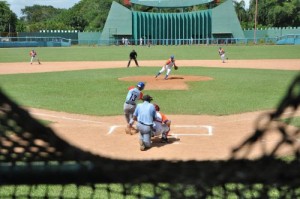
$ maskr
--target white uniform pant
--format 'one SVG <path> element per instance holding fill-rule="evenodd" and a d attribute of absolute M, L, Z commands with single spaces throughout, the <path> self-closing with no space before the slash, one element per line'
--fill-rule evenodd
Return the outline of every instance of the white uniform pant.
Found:
<path fill-rule="evenodd" d="M 162 137 L 166 138 L 167 135 L 166 135 L 170 130 L 170 128 L 165 124 L 158 122 L 155 121 L 153 127 L 153 135 L 156 136 L 162 135 Z"/>
<path fill-rule="evenodd" d="M 171 71 L 172 65 L 171 67 L 167 65 L 166 65 L 164 66 L 163 66 L 161 70 L 158 72 L 160 73 L 164 72 L 166 69 L 166 72 L 167 70 L 166 75 L 169 75 Z"/>
<path fill-rule="evenodd" d="M 124 103 L 123 110 L 124 110 L 125 118 L 128 124 L 133 117 L 133 114 L 135 110 L 136 106 L 137 105 L 135 105 Z"/>
<path fill-rule="evenodd" d="M 225 62 L 225 54 L 222 54 L 221 56 L 222 62 Z"/>
<path fill-rule="evenodd" d="M 30 61 L 31 63 L 38 58 L 36 57 L 34 57 L 32 56 Z"/>

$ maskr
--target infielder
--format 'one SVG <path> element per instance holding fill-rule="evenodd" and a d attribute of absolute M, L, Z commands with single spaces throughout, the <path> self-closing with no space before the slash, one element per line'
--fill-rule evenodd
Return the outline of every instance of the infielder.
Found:
<path fill-rule="evenodd" d="M 225 60 L 226 58 L 224 49 L 221 47 L 220 46 L 218 52 L 221 58 L 223 64 L 224 62 L 225 64 Z"/>
<path fill-rule="evenodd" d="M 41 64 L 37 56 L 37 52 L 36 51 L 32 49 L 29 54 L 30 54 L 31 60 L 30 59 L 30 63 L 31 65 L 36 58 L 37 60 L 39 65 L 40 64 Z"/>
<path fill-rule="evenodd" d="M 170 59 L 167 60 L 165 65 L 162 68 L 157 74 L 155 77 L 156 78 L 163 72 L 166 70 L 167 71 L 164 79 L 167 80 L 169 75 L 171 72 L 172 66 L 174 66 L 174 69 L 177 70 L 178 68 L 175 63 L 174 55 L 170 56 Z"/>
<path fill-rule="evenodd" d="M 160 111 L 160 107 L 156 104 L 154 104 L 154 106 L 156 110 L 156 114 L 153 127 L 153 136 L 160 136 L 161 134 L 161 141 L 162 143 L 166 143 L 168 142 L 168 138 L 167 137 L 170 130 L 171 122 L 167 117 L 166 115 L 161 112 Z"/>
<path fill-rule="evenodd" d="M 136 108 L 136 101 L 143 98 L 143 93 L 141 92 L 144 88 L 145 86 L 144 82 L 137 82 L 139 83 L 135 86 L 137 87 L 130 87 L 125 100 L 123 108 L 124 110 L 125 118 L 127 122 L 127 126 L 125 130 L 128 135 L 131 131 L 132 125 L 130 128 L 129 123 L 132 120 L 133 114 Z"/>

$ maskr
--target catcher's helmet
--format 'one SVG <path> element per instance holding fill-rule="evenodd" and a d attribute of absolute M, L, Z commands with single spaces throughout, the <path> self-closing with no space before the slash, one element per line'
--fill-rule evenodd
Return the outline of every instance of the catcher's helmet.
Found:
<path fill-rule="evenodd" d="M 156 104 L 154 104 L 156 111 L 160 111 L 160 107 Z"/>
<path fill-rule="evenodd" d="M 149 95 L 144 95 L 142 99 L 143 101 L 147 101 L 150 102 L 154 99 Z"/>
<path fill-rule="evenodd" d="M 174 59 L 174 55 L 171 55 L 170 58 L 173 59 Z"/>
<path fill-rule="evenodd" d="M 138 87 L 142 90 L 143 90 L 145 86 L 144 82 L 140 82 L 137 84 L 137 88 Z"/>

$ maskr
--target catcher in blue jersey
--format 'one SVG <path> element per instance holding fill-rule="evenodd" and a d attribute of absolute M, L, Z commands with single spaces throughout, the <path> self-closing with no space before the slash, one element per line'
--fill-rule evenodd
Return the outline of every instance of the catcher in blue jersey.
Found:
<path fill-rule="evenodd" d="M 139 83 L 135 86 L 137 87 L 129 87 L 128 91 L 124 104 L 124 111 L 125 117 L 127 124 L 125 131 L 128 134 L 133 134 L 131 131 L 133 127 L 129 125 L 130 120 L 133 118 L 133 114 L 135 110 L 137 103 L 136 105 L 137 100 L 138 100 L 142 99 L 143 95 L 142 90 L 144 89 L 145 85 L 145 83 L 143 82 L 137 82 Z"/>

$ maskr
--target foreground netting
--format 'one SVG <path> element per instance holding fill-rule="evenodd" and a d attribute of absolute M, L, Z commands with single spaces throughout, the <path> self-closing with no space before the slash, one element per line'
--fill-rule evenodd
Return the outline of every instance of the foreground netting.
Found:
<path fill-rule="evenodd" d="M 0 198 L 292 198 L 300 198 L 299 145 L 299 128 L 288 129 L 288 125 L 299 107 L 300 99 L 300 73 L 291 84 L 285 96 L 276 111 L 264 115 L 257 120 L 257 128 L 253 135 L 240 144 L 232 153 L 232 158 L 227 161 L 192 161 L 182 162 L 160 161 L 123 161 L 104 158 L 76 148 L 58 137 L 53 130 L 42 125 L 25 110 L 21 108 L 0 91 Z M 271 150 L 264 151 L 264 145 L 257 142 L 265 137 L 269 131 L 276 129 L 281 138 Z M 262 155 L 259 159 L 249 160 L 248 156 L 256 144 L 261 145 Z M 288 148 L 294 153 L 288 158 L 276 158 L 276 154 L 283 147 Z M 285 123 L 282 119 L 288 109 L 289 115 Z"/>

